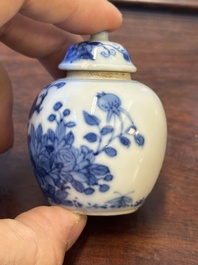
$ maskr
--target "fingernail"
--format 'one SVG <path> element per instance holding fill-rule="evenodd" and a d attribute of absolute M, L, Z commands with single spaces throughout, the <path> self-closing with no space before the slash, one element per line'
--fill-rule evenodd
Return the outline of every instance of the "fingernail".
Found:
<path fill-rule="evenodd" d="M 74 214 L 74 222 L 72 228 L 71 226 L 71 231 L 70 231 L 68 240 L 67 245 L 67 250 L 71 248 L 71 247 L 76 241 L 79 237 L 85 226 L 86 225 L 87 217 L 86 215 L 82 215 Z"/>

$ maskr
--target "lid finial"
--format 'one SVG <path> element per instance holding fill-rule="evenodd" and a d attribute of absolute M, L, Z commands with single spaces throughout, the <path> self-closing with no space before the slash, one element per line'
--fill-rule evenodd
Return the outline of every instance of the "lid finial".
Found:
<path fill-rule="evenodd" d="M 107 31 L 104 31 L 94 34 L 91 35 L 90 41 L 109 41 L 109 32 Z"/>

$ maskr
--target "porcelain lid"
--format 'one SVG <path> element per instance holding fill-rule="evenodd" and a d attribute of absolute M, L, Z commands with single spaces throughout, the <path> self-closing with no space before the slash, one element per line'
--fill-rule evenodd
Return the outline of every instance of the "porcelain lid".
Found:
<path fill-rule="evenodd" d="M 130 72 L 136 72 L 136 68 L 133 64 L 130 58 L 128 51 L 121 45 L 117 43 L 111 42 L 108 39 L 108 34 L 107 30 L 102 32 L 98 33 L 91 36 L 90 40 L 72 45 L 69 49 L 63 61 L 60 63 L 59 68 L 64 70 L 99 71 L 109 71 Z"/>

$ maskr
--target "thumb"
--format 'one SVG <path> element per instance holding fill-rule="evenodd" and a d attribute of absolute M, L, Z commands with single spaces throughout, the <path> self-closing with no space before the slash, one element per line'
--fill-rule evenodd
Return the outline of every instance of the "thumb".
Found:
<path fill-rule="evenodd" d="M 46 265 L 62 264 L 64 259 L 65 252 L 72 246 L 79 236 L 83 229 L 86 223 L 86 216 L 80 216 L 58 206 L 42 207 L 38 207 L 17 216 L 15 220 L 5 219 L 0 221 L 0 236 L 1 240 L 0 249 L 0 264 L 33 265 L 41 265 L 48 264 Z"/>

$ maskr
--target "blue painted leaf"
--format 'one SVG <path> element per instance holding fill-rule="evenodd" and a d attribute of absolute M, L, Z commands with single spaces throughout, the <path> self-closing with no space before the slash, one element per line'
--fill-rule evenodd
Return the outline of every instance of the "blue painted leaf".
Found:
<path fill-rule="evenodd" d="M 30 136 L 32 141 L 35 142 L 36 136 L 36 134 L 34 126 L 31 124 Z"/>
<path fill-rule="evenodd" d="M 106 147 L 104 151 L 105 151 L 105 152 L 108 156 L 113 157 L 117 155 L 117 153 L 116 149 L 115 149 L 111 147 Z"/>
<path fill-rule="evenodd" d="M 80 54 L 80 59 L 93 60 L 94 60 L 93 54 L 89 52 L 86 51 Z"/>
<path fill-rule="evenodd" d="M 87 184 L 91 186 L 99 184 L 98 183 L 98 181 L 96 177 L 94 176 L 96 175 L 90 174 L 86 174 L 87 178 L 88 179 Z"/>
<path fill-rule="evenodd" d="M 67 116 L 70 115 L 70 110 L 69 109 L 65 109 L 63 112 L 63 116 Z"/>
<path fill-rule="evenodd" d="M 102 185 L 101 185 L 99 189 L 101 193 L 102 192 L 105 192 L 109 190 L 109 186 L 105 184 L 104 184 Z"/>
<path fill-rule="evenodd" d="M 41 141 L 43 134 L 42 126 L 40 123 L 36 131 L 36 136 L 39 142 L 40 141 Z"/>
<path fill-rule="evenodd" d="M 129 62 L 131 61 L 130 57 L 128 53 L 129 52 L 124 52 L 123 55 L 124 59 Z"/>
<path fill-rule="evenodd" d="M 73 133 L 71 132 L 69 132 L 66 136 L 65 140 L 67 145 L 72 145 L 74 142 L 75 138 Z"/>
<path fill-rule="evenodd" d="M 54 146 L 52 145 L 49 145 L 45 146 L 46 150 L 47 151 L 49 155 L 54 151 Z"/>
<path fill-rule="evenodd" d="M 52 142 L 56 141 L 55 140 L 55 134 L 53 130 L 49 129 L 48 128 L 47 135 L 48 139 Z"/>
<path fill-rule="evenodd" d="M 72 185 L 75 190 L 81 193 L 85 192 L 84 191 L 84 187 L 82 183 L 78 181 L 73 179 L 71 182 Z"/>
<path fill-rule="evenodd" d="M 54 186 L 50 185 L 48 185 L 47 190 L 49 195 L 54 195 L 55 190 Z"/>
<path fill-rule="evenodd" d="M 46 134 L 44 134 L 42 138 L 42 143 L 43 145 L 47 145 L 48 139 Z"/>
<path fill-rule="evenodd" d="M 83 113 L 85 120 L 87 124 L 93 126 L 97 125 L 97 127 L 100 123 L 100 121 L 95 115 L 91 115 L 85 111 L 83 111 Z"/>
<path fill-rule="evenodd" d="M 59 140 L 60 142 L 61 140 L 62 139 L 63 139 L 65 135 L 65 127 L 63 121 L 61 121 L 58 125 L 56 129 L 56 133 L 57 137 Z"/>
<path fill-rule="evenodd" d="M 65 200 L 64 203 L 65 206 L 72 207 L 73 206 L 73 202 L 69 200 Z"/>
<path fill-rule="evenodd" d="M 106 181 L 111 181 L 113 178 L 114 177 L 110 174 L 107 174 L 104 179 Z"/>
<path fill-rule="evenodd" d="M 62 87 L 67 83 L 65 82 L 59 82 L 53 85 L 56 86 L 58 89 Z"/>
<path fill-rule="evenodd" d="M 129 147 L 131 143 L 129 139 L 127 137 L 121 136 L 119 138 L 122 145 L 127 146 L 125 147 Z"/>
<path fill-rule="evenodd" d="M 92 174 L 98 176 L 102 176 L 107 174 L 108 172 L 109 174 L 109 168 L 106 166 L 98 164 L 92 164 L 89 168 L 89 169 L 91 173 Z"/>
<path fill-rule="evenodd" d="M 53 180 L 53 181 L 58 178 L 56 177 L 60 175 L 59 174 L 60 170 L 57 168 L 56 167 L 52 168 L 52 167 L 54 164 L 54 152 L 50 157 L 49 162 L 50 168 L 50 172 L 48 172 L 48 173 Z"/>
<path fill-rule="evenodd" d="M 56 112 L 57 111 L 64 105 L 60 102 L 58 102 L 54 104 L 53 108 Z"/>
<path fill-rule="evenodd" d="M 143 146 L 145 141 L 143 136 L 139 134 L 136 135 L 135 133 L 134 137 L 135 141 L 139 146 Z"/>
<path fill-rule="evenodd" d="M 65 147 L 66 144 L 65 139 L 63 138 L 61 140 L 58 139 L 58 142 L 57 142 L 57 148 L 58 148 L 58 150 L 63 151 Z M 58 137 L 57 137 L 58 138 Z"/>
<path fill-rule="evenodd" d="M 88 188 L 84 190 L 84 192 L 86 195 L 90 195 L 94 193 L 95 190 L 92 188 Z"/>
<path fill-rule="evenodd" d="M 76 123 L 71 121 L 71 122 L 66 123 L 66 127 L 71 128 L 76 126 Z"/>
<path fill-rule="evenodd" d="M 71 182 L 73 179 L 72 175 L 70 174 L 66 171 L 61 171 L 61 177 L 63 177 L 66 182 Z"/>
<path fill-rule="evenodd" d="M 100 135 L 105 135 L 110 133 L 113 132 L 114 128 L 111 126 L 106 126 L 102 128 L 100 132 L 102 134 Z"/>
<path fill-rule="evenodd" d="M 51 123 L 52 122 L 56 119 L 56 115 L 52 114 L 48 117 L 48 119 Z"/>
<path fill-rule="evenodd" d="M 59 189 L 56 193 L 56 197 L 61 200 L 61 201 L 67 197 L 68 193 L 64 191 L 60 190 Z"/>
<path fill-rule="evenodd" d="M 90 133 L 86 134 L 83 138 L 85 138 L 88 142 L 92 143 L 97 141 L 97 135 L 94 133 Z"/>
<path fill-rule="evenodd" d="M 61 188 L 63 185 L 60 179 L 55 179 L 53 180 L 56 187 Z"/>
<path fill-rule="evenodd" d="M 38 175 L 39 173 L 40 181 L 43 181 L 42 178 L 45 178 L 48 174 L 46 170 L 44 170 L 46 169 L 42 167 L 38 167 L 37 171 Z"/>

